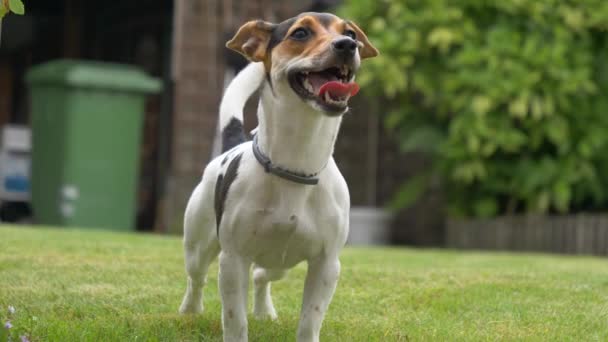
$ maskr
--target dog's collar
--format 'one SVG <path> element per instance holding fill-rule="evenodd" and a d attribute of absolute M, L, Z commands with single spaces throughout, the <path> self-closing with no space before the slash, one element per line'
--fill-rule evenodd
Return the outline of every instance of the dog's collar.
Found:
<path fill-rule="evenodd" d="M 258 142 L 258 137 L 256 133 L 253 138 L 252 147 L 253 153 L 256 159 L 264 168 L 265 172 L 270 173 L 282 178 L 296 183 L 308 185 L 315 185 L 319 182 L 318 173 L 307 175 L 287 170 L 273 164 L 269 157 L 264 154 L 260 149 Z"/>

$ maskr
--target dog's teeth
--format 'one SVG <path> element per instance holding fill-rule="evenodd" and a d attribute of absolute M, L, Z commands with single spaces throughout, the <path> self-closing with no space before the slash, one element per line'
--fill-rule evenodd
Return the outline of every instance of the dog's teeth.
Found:
<path fill-rule="evenodd" d="M 325 103 L 332 105 L 335 105 L 343 107 L 347 105 L 347 102 L 350 97 L 349 95 L 346 95 L 346 97 L 338 100 L 333 99 L 329 94 L 327 91 L 326 93 L 324 93 L 323 97 L 322 97 Z"/>
<path fill-rule="evenodd" d="M 305 89 L 310 92 L 313 93 L 314 93 L 314 89 L 310 83 L 308 79 L 305 79 L 303 83 Z"/>

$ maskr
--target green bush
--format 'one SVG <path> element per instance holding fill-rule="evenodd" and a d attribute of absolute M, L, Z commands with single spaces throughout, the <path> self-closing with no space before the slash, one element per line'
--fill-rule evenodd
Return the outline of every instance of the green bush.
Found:
<path fill-rule="evenodd" d="M 358 79 L 372 99 L 382 99 L 386 125 L 396 136 L 404 152 L 419 151 L 432 154 L 435 165 L 430 172 L 407 181 L 395 198 L 395 206 L 408 206 L 433 178 L 438 178 L 447 198 L 450 215 L 485 217 L 506 213 L 534 212 L 538 213 L 606 209 L 608 202 L 608 0 L 510 0 L 496 1 L 474 0 L 361 0 L 346 2 L 341 14 L 356 21 L 380 50 L 381 56 L 367 62 Z"/>

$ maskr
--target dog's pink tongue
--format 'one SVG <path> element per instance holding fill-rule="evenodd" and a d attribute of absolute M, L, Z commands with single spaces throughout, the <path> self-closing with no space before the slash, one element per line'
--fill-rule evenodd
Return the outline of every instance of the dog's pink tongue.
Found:
<path fill-rule="evenodd" d="M 331 97 L 335 99 L 340 98 L 344 98 L 348 95 L 353 96 L 357 94 L 359 90 L 359 86 L 354 82 L 348 83 L 344 83 L 337 81 L 331 81 L 322 85 L 319 90 L 319 96 L 323 96 L 327 91 Z"/>

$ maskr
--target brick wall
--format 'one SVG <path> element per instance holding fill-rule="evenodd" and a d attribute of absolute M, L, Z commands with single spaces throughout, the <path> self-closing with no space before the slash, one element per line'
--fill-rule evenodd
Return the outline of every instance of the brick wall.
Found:
<path fill-rule="evenodd" d="M 171 232 L 180 232 L 183 213 L 189 195 L 200 179 L 204 166 L 210 160 L 217 120 L 217 111 L 221 94 L 221 72 L 223 68 L 221 59 L 218 57 L 219 33 L 221 29 L 220 1 L 214 0 L 175 0 L 174 19 L 172 69 L 173 89 L 173 113 L 171 147 L 171 164 L 164 204 L 164 215 L 165 225 Z"/>

